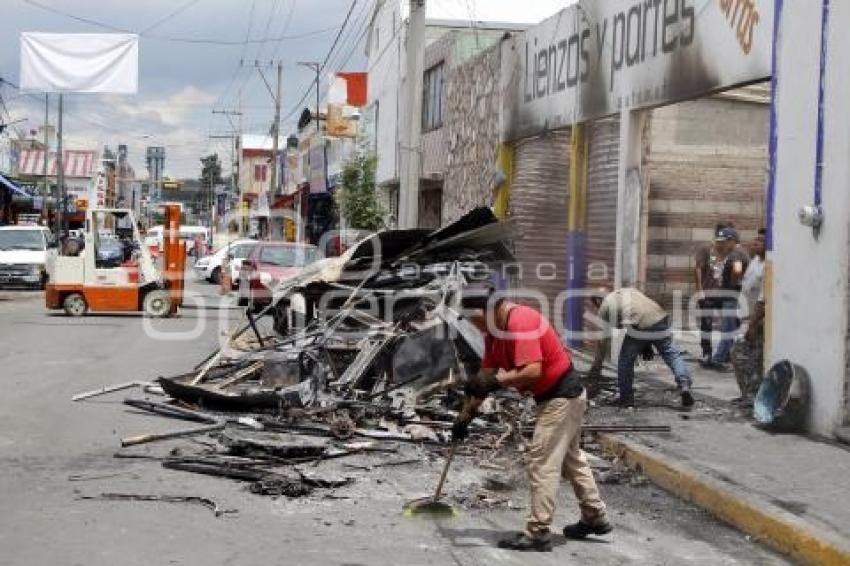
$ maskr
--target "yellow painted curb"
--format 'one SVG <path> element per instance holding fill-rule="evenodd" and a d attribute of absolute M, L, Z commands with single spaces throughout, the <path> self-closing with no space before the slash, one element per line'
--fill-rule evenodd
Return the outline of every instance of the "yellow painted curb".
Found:
<path fill-rule="evenodd" d="M 819 566 L 850 565 L 850 542 L 836 533 L 821 529 L 772 504 L 760 500 L 741 489 L 714 479 L 709 476 L 682 465 L 646 447 L 612 434 L 598 434 L 597 438 L 602 446 L 609 452 L 618 457 L 630 468 L 639 470 L 656 484 L 668 491 L 707 510 L 717 517 L 778 550 L 802 562 Z"/>

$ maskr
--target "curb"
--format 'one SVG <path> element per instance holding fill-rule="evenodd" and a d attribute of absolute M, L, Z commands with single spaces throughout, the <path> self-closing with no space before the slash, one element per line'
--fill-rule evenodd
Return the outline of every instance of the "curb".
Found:
<path fill-rule="evenodd" d="M 850 542 L 837 533 L 819 528 L 776 506 L 751 495 L 742 488 L 720 481 L 686 466 L 642 445 L 611 434 L 597 434 L 597 440 L 608 452 L 618 457 L 630 468 L 639 470 L 656 484 L 675 495 L 708 511 L 723 521 L 754 537 L 775 549 L 803 563 L 821 565 L 850 565 Z"/>

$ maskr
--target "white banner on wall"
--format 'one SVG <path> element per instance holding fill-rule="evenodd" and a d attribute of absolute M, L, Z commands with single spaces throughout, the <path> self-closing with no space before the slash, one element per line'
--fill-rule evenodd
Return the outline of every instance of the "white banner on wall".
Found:
<path fill-rule="evenodd" d="M 773 17 L 773 0 L 582 0 L 503 44 L 502 77 L 505 102 L 503 138 L 511 140 L 617 113 L 624 109 L 647 108 L 689 99 L 768 78 L 771 73 L 771 56 Z"/>
<path fill-rule="evenodd" d="M 64 34 L 23 32 L 21 36 L 21 47 L 20 86 L 23 90 L 66 93 L 70 92 L 135 94 L 138 89 L 138 36 L 134 34 Z"/>

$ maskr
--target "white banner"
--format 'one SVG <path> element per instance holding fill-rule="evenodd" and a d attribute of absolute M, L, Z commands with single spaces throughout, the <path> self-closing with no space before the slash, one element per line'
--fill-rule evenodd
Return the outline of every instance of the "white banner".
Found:
<path fill-rule="evenodd" d="M 64 34 L 23 32 L 21 38 L 20 87 L 25 90 L 47 92 L 109 93 L 134 94 L 138 89 L 138 36 L 134 34 Z"/>
<path fill-rule="evenodd" d="M 648 108 L 694 98 L 767 78 L 771 75 L 773 0 L 584 0 L 565 9 L 503 44 L 502 59 L 503 92 L 507 93 L 502 131 L 504 139 L 511 140 L 617 113 L 624 109 Z"/>

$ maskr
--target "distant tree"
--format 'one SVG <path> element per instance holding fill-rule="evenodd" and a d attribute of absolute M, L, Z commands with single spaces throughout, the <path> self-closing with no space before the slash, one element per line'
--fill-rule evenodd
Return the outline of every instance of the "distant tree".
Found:
<path fill-rule="evenodd" d="M 375 182 L 376 158 L 373 154 L 356 153 L 344 166 L 341 179 L 341 188 L 336 194 L 336 200 L 339 211 L 351 228 L 374 231 L 384 227 L 384 209 L 377 197 Z"/>
<path fill-rule="evenodd" d="M 214 153 L 201 158 L 202 170 L 200 180 L 204 187 L 210 187 L 219 184 L 223 184 L 221 163 L 218 154 Z"/>

